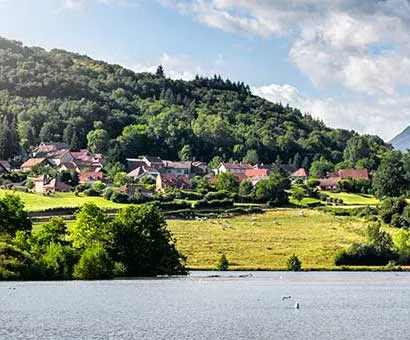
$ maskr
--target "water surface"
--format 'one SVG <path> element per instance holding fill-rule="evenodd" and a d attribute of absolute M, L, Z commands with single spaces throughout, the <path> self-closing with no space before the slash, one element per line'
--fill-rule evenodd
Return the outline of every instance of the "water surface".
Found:
<path fill-rule="evenodd" d="M 303 273 L 275 272 L 257 272 L 248 277 L 239 277 L 242 273 L 223 273 L 221 277 L 207 277 L 217 272 L 194 272 L 187 278 L 125 280 L 80 282 L 0 282 L 0 339 L 40 339 L 44 340 L 53 339 L 213 339 L 326 339 L 338 340 L 355 339 L 410 339 L 410 273 L 313 272 Z M 296 301 L 301 305 L 299 311 L 293 307 Z M 283 300 L 284 295 L 293 297 Z"/>

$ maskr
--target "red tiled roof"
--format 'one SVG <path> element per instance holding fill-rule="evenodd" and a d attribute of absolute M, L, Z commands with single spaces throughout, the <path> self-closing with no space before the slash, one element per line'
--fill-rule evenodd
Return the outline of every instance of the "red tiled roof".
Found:
<path fill-rule="evenodd" d="M 255 169 L 250 169 L 246 170 L 245 175 L 248 177 L 263 176 L 267 176 L 268 174 L 268 169 L 263 169 L 253 168 Z"/>
<path fill-rule="evenodd" d="M 300 168 L 294 172 L 290 174 L 290 177 L 308 177 L 307 171 L 303 168 Z"/>
<path fill-rule="evenodd" d="M 52 179 L 49 184 L 46 185 L 45 184 L 43 188 L 47 190 L 48 189 L 52 189 L 58 191 L 66 191 L 72 188 L 68 185 L 62 182 L 55 179 Z"/>
<path fill-rule="evenodd" d="M 333 177 L 331 178 L 319 179 L 320 183 L 319 185 L 320 187 L 337 186 L 340 179 L 339 177 Z"/>
<path fill-rule="evenodd" d="M 249 164 L 237 163 L 222 163 L 222 165 L 224 165 L 226 169 L 234 170 L 235 169 L 254 169 L 254 167 L 253 166 Z"/>
<path fill-rule="evenodd" d="M 72 170 L 76 168 L 78 166 L 75 163 L 71 162 L 67 163 L 62 163 L 61 162 L 60 167 L 64 166 L 68 169 Z"/>
<path fill-rule="evenodd" d="M 48 162 L 46 158 L 32 158 L 23 163 L 20 168 L 31 168 L 35 166 L 44 162 Z"/>
<path fill-rule="evenodd" d="M 191 185 L 190 184 L 189 180 L 186 176 L 178 175 L 163 174 L 162 176 L 161 174 L 161 180 L 163 184 L 168 185 L 187 186 Z"/>
<path fill-rule="evenodd" d="M 249 177 L 245 174 L 241 173 L 237 173 L 235 174 L 238 179 L 239 184 L 240 183 Z"/>
<path fill-rule="evenodd" d="M 353 179 L 369 179 L 369 174 L 367 169 L 342 169 L 338 171 L 340 177 L 344 179 L 352 178 Z"/>
<path fill-rule="evenodd" d="M 102 172 L 83 172 L 79 173 L 79 179 L 80 183 L 84 183 L 88 181 L 102 180 L 103 178 L 104 177 Z"/>

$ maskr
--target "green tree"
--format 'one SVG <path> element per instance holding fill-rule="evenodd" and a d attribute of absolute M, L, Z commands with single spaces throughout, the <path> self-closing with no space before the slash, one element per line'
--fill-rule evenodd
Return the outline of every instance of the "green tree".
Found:
<path fill-rule="evenodd" d="M 294 254 L 287 259 L 286 263 L 286 267 L 288 271 L 300 271 L 302 266 L 302 263 L 300 259 Z"/>
<path fill-rule="evenodd" d="M 73 276 L 75 279 L 84 280 L 108 279 L 113 277 L 114 264 L 107 251 L 101 243 L 95 243 L 90 247 L 84 250 L 78 263 L 74 267 L 74 271 Z"/>
<path fill-rule="evenodd" d="M 277 172 L 270 175 L 268 179 L 259 181 L 256 187 L 256 198 L 260 201 L 266 202 L 269 201 L 274 205 L 279 206 L 288 203 L 288 195 L 286 190 L 290 188 L 290 182 L 288 178 Z"/>
<path fill-rule="evenodd" d="M 183 147 L 178 154 L 180 160 L 185 161 L 189 161 L 193 159 L 192 154 L 191 147 L 187 144 L 183 146 Z"/>
<path fill-rule="evenodd" d="M 253 186 L 251 181 L 248 179 L 246 179 L 242 181 L 239 186 L 239 194 L 244 196 L 247 195 L 251 194 L 253 190 Z"/>
<path fill-rule="evenodd" d="M 227 191 L 233 193 L 234 193 L 238 192 L 239 186 L 239 182 L 238 178 L 236 174 L 227 172 L 228 173 L 222 173 L 217 175 L 216 178 L 217 179 L 216 184 L 216 188 L 221 191 Z"/>
<path fill-rule="evenodd" d="M 123 264 L 125 268 L 125 274 L 129 276 L 148 276 L 160 274 L 180 274 L 186 272 L 182 263 L 183 257 L 177 250 L 175 246 L 175 242 L 170 234 L 163 216 L 156 207 L 149 205 L 142 206 L 130 206 L 121 210 L 115 218 L 113 223 L 114 233 L 114 242 L 113 257 L 115 261 Z"/>
<path fill-rule="evenodd" d="M 89 248 L 96 243 L 100 243 L 108 246 L 112 244 L 112 235 L 110 221 L 103 211 L 94 204 L 86 203 L 76 215 L 75 221 L 69 228 L 69 239 L 72 243 L 73 247 L 82 249 Z"/>
<path fill-rule="evenodd" d="M 390 197 L 397 197 L 404 193 L 408 190 L 409 184 L 405 179 L 404 170 L 402 159 L 402 154 L 398 151 L 391 151 L 385 153 L 380 161 L 380 165 L 377 170 L 376 175 L 373 181 L 373 190 L 377 198 Z"/>
<path fill-rule="evenodd" d="M 252 165 L 258 164 L 259 160 L 259 157 L 257 151 L 253 149 L 249 149 L 246 153 L 246 155 L 244 156 L 242 161 L 245 163 L 250 164 L 254 164 Z"/>
<path fill-rule="evenodd" d="M 334 165 L 330 162 L 325 159 L 326 158 L 321 157 L 320 160 L 313 161 L 310 167 L 309 172 L 311 176 L 319 178 L 323 178 L 328 174 L 326 173 L 330 172 L 334 170 Z"/>
<path fill-rule="evenodd" d="M 24 209 L 24 205 L 19 196 L 15 195 L 6 194 L 3 198 L 0 199 L 0 234 L 9 234 L 14 236 L 18 230 L 27 231 L 31 230 L 32 224 L 28 214 Z"/>
<path fill-rule="evenodd" d="M 88 147 L 93 153 L 104 153 L 107 151 L 109 143 L 109 136 L 107 131 L 103 129 L 98 129 L 90 131 L 87 135 Z"/>
<path fill-rule="evenodd" d="M 229 266 L 229 262 L 225 254 L 222 254 L 218 260 L 216 264 L 216 270 L 223 271 L 227 271 Z"/>

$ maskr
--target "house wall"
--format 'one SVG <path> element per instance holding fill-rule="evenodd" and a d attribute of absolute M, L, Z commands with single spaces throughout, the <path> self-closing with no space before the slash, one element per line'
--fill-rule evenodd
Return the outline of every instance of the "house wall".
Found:
<path fill-rule="evenodd" d="M 35 182 L 35 186 L 34 188 L 35 192 L 40 193 L 44 192 L 43 191 L 43 187 L 44 183 L 41 181 L 37 181 L 39 182 Z"/>

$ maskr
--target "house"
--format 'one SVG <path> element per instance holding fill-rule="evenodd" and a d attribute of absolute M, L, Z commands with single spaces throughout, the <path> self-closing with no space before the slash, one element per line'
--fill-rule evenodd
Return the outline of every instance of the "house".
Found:
<path fill-rule="evenodd" d="M 163 162 L 159 157 L 151 156 L 145 156 L 141 158 L 128 158 L 126 159 L 128 163 L 128 168 L 130 171 L 133 170 L 138 167 L 147 166 L 145 167 L 162 168 L 163 166 Z"/>
<path fill-rule="evenodd" d="M 246 177 L 250 177 L 248 178 L 255 177 L 264 176 L 268 176 L 269 172 L 269 170 L 268 169 L 260 168 L 254 168 L 252 169 L 247 169 L 245 172 Z"/>
<path fill-rule="evenodd" d="M 81 172 L 101 172 L 103 168 L 105 163 L 102 154 L 94 154 L 90 152 L 86 149 L 82 149 L 80 150 L 71 152 L 73 157 L 73 161 L 77 166 Z"/>
<path fill-rule="evenodd" d="M 192 177 L 197 176 L 203 176 L 209 173 L 209 168 L 206 162 L 195 161 L 193 162 L 192 163 L 191 175 Z"/>
<path fill-rule="evenodd" d="M 41 193 L 46 192 L 67 192 L 71 191 L 72 187 L 62 182 L 55 178 L 51 178 L 50 176 L 46 175 L 42 175 L 34 179 L 34 188 L 35 192 Z"/>
<path fill-rule="evenodd" d="M 188 161 L 182 161 L 178 162 L 170 161 L 163 161 L 163 168 L 165 173 L 172 175 L 181 175 L 186 176 L 189 178 L 191 175 L 192 166 L 192 162 Z"/>
<path fill-rule="evenodd" d="M 79 183 L 82 184 L 87 184 L 91 185 L 98 181 L 104 181 L 104 176 L 102 172 L 80 172 L 79 175 Z"/>
<path fill-rule="evenodd" d="M 229 172 L 238 174 L 240 173 L 245 174 L 246 170 L 254 169 L 255 167 L 249 164 L 237 163 L 222 163 L 214 170 L 216 174 L 224 173 L 228 173 Z"/>
<path fill-rule="evenodd" d="M 5 160 L 0 160 L 0 173 L 9 172 L 10 172 L 12 168 L 9 162 Z"/>
<path fill-rule="evenodd" d="M 73 155 L 71 154 L 70 150 L 66 149 L 60 149 L 62 150 L 57 150 L 49 153 L 44 156 L 44 158 L 47 158 L 53 166 L 58 166 L 63 163 L 69 163 L 73 161 L 74 159 Z"/>
<path fill-rule="evenodd" d="M 41 165 L 48 166 L 52 166 L 52 164 L 45 158 L 32 158 L 24 162 L 20 167 L 21 171 L 26 172 L 30 171 L 33 167 Z"/>
<path fill-rule="evenodd" d="M 339 177 L 333 177 L 331 178 L 319 179 L 320 182 L 318 188 L 323 191 L 328 191 L 335 190 L 339 189 L 339 183 L 338 183 L 340 179 Z"/>
<path fill-rule="evenodd" d="M 69 163 L 62 163 L 59 165 L 57 170 L 60 172 L 65 171 L 76 172 L 80 172 L 80 169 L 77 167 L 76 163 L 72 162 L 67 162 Z"/>
<path fill-rule="evenodd" d="M 289 179 L 294 180 L 300 179 L 304 181 L 308 179 L 309 176 L 307 170 L 303 168 L 299 168 L 299 169 L 293 172 L 289 175 Z"/>
<path fill-rule="evenodd" d="M 156 182 L 156 190 L 159 191 L 164 191 L 169 188 L 185 189 L 190 189 L 190 183 L 188 177 L 181 175 L 161 174 L 157 177 Z"/>
<path fill-rule="evenodd" d="M 140 192 L 143 196 L 148 197 L 152 197 L 154 193 L 154 192 L 153 188 L 152 190 L 146 189 L 143 185 L 131 184 L 126 184 L 122 186 L 121 186 L 118 191 L 126 194 L 129 196 L 133 196 L 137 193 L 135 192 Z"/>
<path fill-rule="evenodd" d="M 340 177 L 342 179 L 351 179 L 356 180 L 360 179 L 369 180 L 370 178 L 369 173 L 367 169 L 342 169 L 337 172 L 339 178 Z"/>
<path fill-rule="evenodd" d="M 133 170 L 127 174 L 127 176 L 135 180 L 140 180 L 144 178 L 148 178 L 153 181 L 156 181 L 157 177 L 160 173 L 157 169 L 150 167 L 141 166 Z"/>
<path fill-rule="evenodd" d="M 68 144 L 61 142 L 57 142 L 55 143 L 43 143 L 41 144 L 37 147 L 32 150 L 31 154 L 31 158 L 48 158 L 49 154 L 50 154 L 59 150 L 69 150 L 70 146 Z"/>

